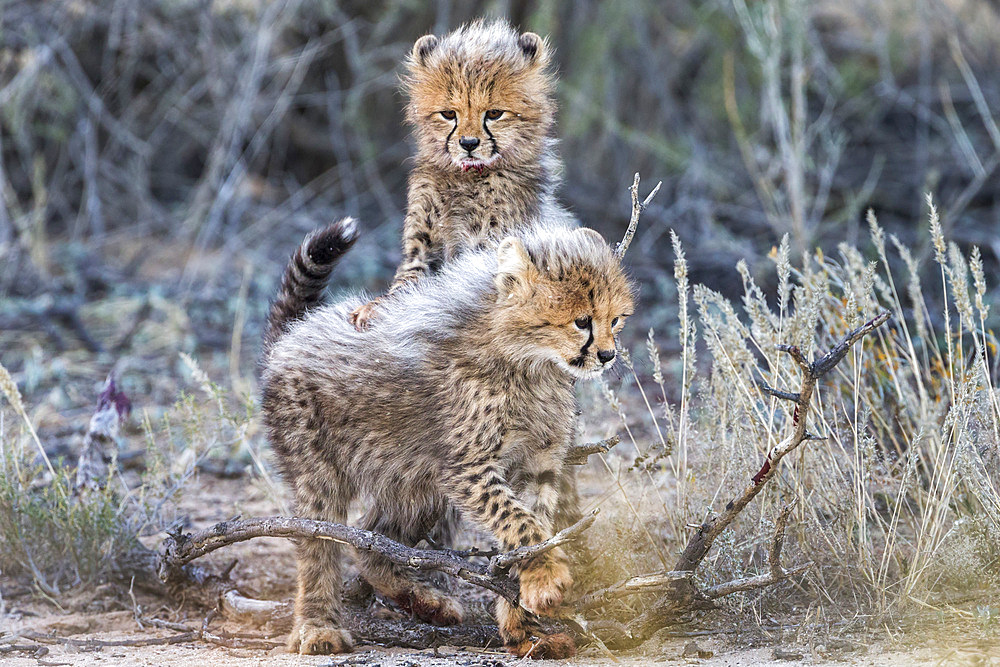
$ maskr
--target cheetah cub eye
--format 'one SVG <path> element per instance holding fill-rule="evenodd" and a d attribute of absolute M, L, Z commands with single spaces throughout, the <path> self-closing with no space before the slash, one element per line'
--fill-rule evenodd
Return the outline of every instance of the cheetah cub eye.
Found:
<path fill-rule="evenodd" d="M 583 330 L 590 328 L 592 320 L 591 316 L 582 316 L 577 318 L 574 322 L 575 325 L 578 329 Z"/>
<path fill-rule="evenodd" d="M 454 120 L 457 115 L 455 111 L 451 110 L 442 110 L 438 113 L 447 120 Z"/>
<path fill-rule="evenodd" d="M 490 109 L 485 112 L 485 118 L 488 120 L 496 120 L 500 118 L 505 114 L 505 110 L 495 109 Z"/>

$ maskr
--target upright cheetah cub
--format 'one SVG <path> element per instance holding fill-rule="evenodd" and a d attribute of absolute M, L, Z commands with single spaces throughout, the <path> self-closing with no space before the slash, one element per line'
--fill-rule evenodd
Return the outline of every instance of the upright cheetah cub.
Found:
<path fill-rule="evenodd" d="M 633 307 L 632 287 L 607 243 L 594 230 L 538 227 L 502 241 L 498 248 L 470 251 L 389 301 L 369 333 L 357 333 L 345 316 L 361 302 L 358 296 L 310 310 L 334 264 L 355 239 L 354 223 L 348 219 L 307 237 L 290 264 L 268 320 L 262 378 L 264 420 L 286 482 L 293 488 L 299 515 L 343 523 L 351 500 L 361 495 L 367 505 L 361 525 L 411 546 L 423 538 L 445 509 L 453 506 L 493 535 L 505 551 L 552 536 L 552 516 L 558 500 L 558 480 L 574 428 L 574 379 L 598 376 L 615 358 L 615 338 Z M 340 545 L 329 540 L 304 540 L 297 546 L 298 588 L 290 649 L 305 654 L 350 651 L 352 638 L 341 625 Z M 502 639 L 513 654 L 566 658 L 575 648 L 566 635 L 543 635 L 534 613 L 545 614 L 557 607 L 572 582 L 564 553 L 556 548 L 520 568 L 520 608 L 498 599 L 496 613 Z M 442 624 L 460 623 L 464 612 L 458 601 L 412 577 L 408 571 L 372 553 L 359 553 L 363 576 L 381 593 L 426 621 Z"/>
<path fill-rule="evenodd" d="M 574 225 L 568 213 L 557 203 L 554 195 L 561 169 L 551 133 L 554 121 L 554 76 L 550 70 L 550 52 L 545 40 L 530 31 L 520 35 L 505 22 L 476 21 L 441 38 L 429 34 L 417 40 L 408 59 L 404 88 L 409 97 L 405 116 L 413 128 L 417 147 L 415 166 L 409 177 L 407 212 L 403 226 L 402 260 L 387 294 L 434 271 L 468 248 L 495 247 L 505 236 L 530 224 L 537 217 Z M 350 319 L 360 331 L 376 316 L 380 298 L 355 308 Z"/>

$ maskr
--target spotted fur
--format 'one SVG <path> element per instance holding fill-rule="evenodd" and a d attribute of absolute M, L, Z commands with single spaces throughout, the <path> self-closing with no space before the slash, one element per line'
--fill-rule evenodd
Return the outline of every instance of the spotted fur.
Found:
<path fill-rule="evenodd" d="M 556 80 L 550 69 L 551 52 L 546 41 L 534 33 L 519 34 L 505 21 L 474 22 L 440 38 L 429 34 L 417 41 L 408 59 L 404 87 L 408 97 L 406 117 L 413 130 L 417 148 L 415 166 L 409 177 L 407 211 L 403 227 L 402 259 L 388 292 L 393 293 L 409 282 L 436 271 L 466 249 L 493 248 L 509 234 L 543 219 L 549 223 L 575 224 L 568 212 L 557 203 L 555 195 L 561 170 L 552 133 L 556 105 L 552 96 Z M 360 330 L 378 315 L 378 299 L 359 306 L 350 317 Z"/>
<path fill-rule="evenodd" d="M 598 359 L 598 350 L 614 350 L 616 335 L 633 306 L 632 289 L 611 249 L 595 231 L 535 227 L 501 242 L 496 249 L 468 251 L 440 271 L 387 297 L 382 314 L 365 333 L 348 324 L 346 315 L 362 301 L 358 295 L 311 311 L 289 324 L 266 350 L 262 378 L 264 420 L 284 477 L 294 491 L 299 515 L 343 522 L 352 499 L 364 498 L 367 509 L 361 524 L 411 546 L 420 540 L 450 506 L 493 534 L 503 550 L 534 543 L 551 536 L 566 451 L 575 426 L 574 379 L 596 376 L 612 362 Z M 302 653 L 349 651 L 351 639 L 341 626 L 339 545 L 333 541 L 303 540 L 298 546 L 298 588 L 291 648 Z M 502 639 L 514 653 L 526 654 L 533 635 L 542 638 L 536 657 L 566 657 L 573 643 L 560 635 L 545 638 L 533 614 L 549 612 L 558 606 L 572 582 L 563 551 L 556 549 L 527 563 L 519 572 L 521 607 L 498 600 L 497 615 Z M 454 623 L 463 617 L 460 603 L 373 554 L 359 554 L 363 573 L 375 588 L 429 622 Z"/>

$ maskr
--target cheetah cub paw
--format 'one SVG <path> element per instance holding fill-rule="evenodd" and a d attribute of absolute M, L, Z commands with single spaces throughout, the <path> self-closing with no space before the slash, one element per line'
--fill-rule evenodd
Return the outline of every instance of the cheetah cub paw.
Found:
<path fill-rule="evenodd" d="M 289 639 L 288 648 L 289 652 L 296 652 L 303 655 L 320 655 L 350 652 L 353 648 L 353 640 L 350 634 L 345 630 L 331 626 L 319 626 L 306 623 L 293 630 Z"/>
<path fill-rule="evenodd" d="M 358 307 L 350 313 L 349 320 L 358 331 L 364 331 L 369 327 L 370 323 L 377 315 L 377 311 L 380 300 L 375 299 Z"/>
<path fill-rule="evenodd" d="M 544 555 L 536 558 L 520 570 L 520 600 L 523 607 L 536 614 L 545 615 L 551 614 L 553 610 L 561 604 L 565 592 L 569 590 L 573 582 L 567 563 L 567 557 L 561 549 L 557 548 Z"/>
<path fill-rule="evenodd" d="M 400 607 L 426 622 L 441 626 L 455 625 L 461 623 L 464 617 L 464 611 L 462 605 L 454 598 L 428 588 L 415 588 L 396 595 L 392 598 Z"/>

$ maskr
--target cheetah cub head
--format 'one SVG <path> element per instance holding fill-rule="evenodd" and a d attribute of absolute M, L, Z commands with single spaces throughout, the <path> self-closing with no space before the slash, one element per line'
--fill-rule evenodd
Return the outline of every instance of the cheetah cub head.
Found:
<path fill-rule="evenodd" d="M 553 120 L 555 105 L 552 96 L 555 79 L 549 70 L 550 52 L 546 41 L 533 32 L 519 34 L 504 21 L 489 22 L 476 21 L 440 38 L 433 35 L 424 36 L 416 42 L 408 60 L 404 88 L 408 95 L 407 118 L 414 128 L 420 158 L 443 169 L 482 172 L 489 167 L 502 163 L 511 166 L 537 161 L 544 149 Z"/>
<path fill-rule="evenodd" d="M 541 228 L 523 238 L 509 237 L 502 241 L 497 251 L 497 270 L 494 281 L 497 291 L 497 343 L 504 346 L 509 354 L 541 364 L 553 363 L 575 378 L 594 378 L 612 365 L 616 357 L 617 336 L 634 307 L 634 287 L 622 270 L 619 260 L 599 233 L 589 229 L 549 229 Z"/>

